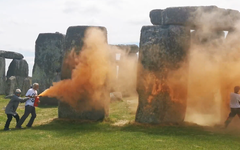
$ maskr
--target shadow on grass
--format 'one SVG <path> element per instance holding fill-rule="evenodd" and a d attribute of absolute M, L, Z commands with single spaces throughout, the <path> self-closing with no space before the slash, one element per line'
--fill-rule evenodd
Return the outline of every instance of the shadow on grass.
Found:
<path fill-rule="evenodd" d="M 40 105 L 37 107 L 42 108 L 57 108 L 59 106 L 51 105 Z"/>
<path fill-rule="evenodd" d="M 42 130 L 50 132 L 54 132 L 60 136 L 67 136 L 69 135 L 78 133 L 79 134 L 87 134 L 91 132 L 99 133 L 106 132 L 106 133 L 113 132 L 134 132 L 138 133 L 139 132 L 147 134 L 156 135 L 177 136 L 195 136 L 198 134 L 208 134 L 208 132 L 203 130 L 203 128 L 199 126 L 193 126 L 195 125 L 190 126 L 178 125 L 150 125 L 134 123 L 130 123 L 123 126 L 114 126 L 112 125 L 108 122 L 92 122 L 86 121 L 66 120 L 55 119 L 53 120 L 47 124 L 42 125 L 33 127 L 32 130 Z"/>

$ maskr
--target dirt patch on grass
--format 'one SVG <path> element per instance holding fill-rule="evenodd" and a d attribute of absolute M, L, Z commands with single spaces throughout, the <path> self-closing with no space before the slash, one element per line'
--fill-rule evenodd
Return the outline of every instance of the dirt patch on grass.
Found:
<path fill-rule="evenodd" d="M 114 126 L 123 126 L 130 123 L 130 121 L 128 120 L 120 120 L 112 124 Z"/>

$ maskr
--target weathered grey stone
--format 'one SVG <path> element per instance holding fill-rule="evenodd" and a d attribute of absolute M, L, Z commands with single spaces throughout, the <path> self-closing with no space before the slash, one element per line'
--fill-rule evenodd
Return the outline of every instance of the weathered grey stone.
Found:
<path fill-rule="evenodd" d="M 14 90 L 17 88 L 23 90 L 24 82 L 25 78 L 29 77 L 28 76 L 28 65 L 26 61 L 27 60 L 21 59 L 13 59 L 9 66 L 7 73 L 7 79 L 6 92 L 5 92 L 7 95 L 12 94 L 14 94 Z M 23 95 L 27 94 L 25 92 L 27 91 L 22 91 L 22 95 Z M 30 86 L 31 85 L 28 85 L 28 89 Z"/>
<path fill-rule="evenodd" d="M 5 77 L 0 77 L 0 95 L 1 95 L 5 94 L 6 82 L 6 81 Z"/>
<path fill-rule="evenodd" d="M 240 19 L 240 15 L 239 11 L 229 9 L 225 9 L 219 8 L 216 6 L 200 6 L 198 7 L 173 7 L 167 8 L 163 10 L 158 9 L 150 11 L 150 16 L 151 22 L 155 25 L 185 25 L 191 27 L 191 29 L 196 29 L 206 25 L 216 30 L 231 30 L 234 28 L 234 24 Z"/>
<path fill-rule="evenodd" d="M 27 64 L 26 60 L 22 59 L 21 60 L 15 59 L 13 59 L 8 68 L 7 75 L 7 77 L 14 76 L 24 77 L 28 77 L 28 71 L 29 73 L 28 66 L 28 62 Z"/>
<path fill-rule="evenodd" d="M 39 83 L 39 93 L 40 93 L 49 88 L 52 84 L 56 74 L 59 74 L 61 70 L 62 60 L 63 51 L 64 39 L 64 35 L 59 33 L 40 33 L 38 37 L 35 44 L 35 58 L 33 70 L 33 74 L 32 79 L 35 84 L 35 82 Z"/>
<path fill-rule="evenodd" d="M 0 50 L 0 57 L 2 57 L 10 59 L 23 59 L 24 57 L 22 54 L 15 52 L 8 51 Z"/>
<path fill-rule="evenodd" d="M 5 58 L 1 57 L 0 58 L 0 77 L 5 77 Z"/>
<path fill-rule="evenodd" d="M 139 103 L 136 115 L 136 121 L 144 123 L 153 123 L 176 122 L 182 122 L 184 119 L 186 110 L 187 90 L 187 77 L 180 73 L 176 74 L 177 71 L 186 61 L 190 44 L 190 31 L 188 28 L 181 26 L 172 25 L 168 26 L 144 26 L 141 31 L 140 45 L 139 56 L 139 62 L 142 64 L 138 66 L 137 83 L 137 91 L 139 95 Z M 177 82 L 181 80 L 180 79 L 186 82 Z M 172 84 L 173 81 L 176 81 L 176 83 Z"/>
<path fill-rule="evenodd" d="M 29 88 L 30 88 L 31 84 L 31 79 L 27 77 L 28 78 L 24 77 L 16 76 L 10 76 L 12 77 L 7 77 L 5 93 L 6 95 L 13 94 L 14 94 L 15 89 L 21 89 L 22 93 L 20 94 L 23 96 L 25 96 L 26 93 Z"/>
<path fill-rule="evenodd" d="M 151 23 L 154 25 L 161 25 L 162 23 L 162 11 L 164 10 L 160 9 L 153 9 L 155 10 L 151 10 L 149 15 Z"/>
<path fill-rule="evenodd" d="M 53 82 L 57 82 L 61 80 L 61 73 L 57 73 L 57 71 L 54 75 Z"/>
<path fill-rule="evenodd" d="M 32 84 L 32 82 L 31 78 L 27 77 L 29 78 L 25 78 L 23 81 L 23 85 L 21 86 L 22 85 L 18 85 L 21 87 L 18 87 L 22 90 L 22 94 L 20 95 L 25 96 L 27 92 L 30 88 Z"/>
<path fill-rule="evenodd" d="M 80 50 L 81 50 L 84 43 L 83 42 L 84 34 L 87 29 L 91 27 L 95 27 L 100 29 L 105 32 L 106 36 L 106 43 L 107 41 L 107 31 L 105 27 L 95 26 L 72 26 L 67 29 L 67 31 L 65 39 L 65 43 L 64 52 L 63 54 L 65 57 L 68 56 L 69 52 L 74 48 L 75 52 L 78 54 Z M 75 67 L 76 66 L 71 66 L 68 64 L 63 64 L 62 66 L 62 70 L 65 70 L 61 72 L 61 79 L 69 79 L 67 78 L 71 77 L 71 72 Z"/>
<path fill-rule="evenodd" d="M 16 81 L 16 88 L 18 88 L 22 90 L 23 89 L 24 81 L 26 77 L 16 76 L 15 75 Z M 31 85 L 27 86 L 30 87 L 30 86 Z M 23 94 L 24 94 L 24 93 L 23 92 Z M 25 94 L 26 94 L 26 93 L 25 92 Z"/>
<path fill-rule="evenodd" d="M 163 10 L 157 9 L 153 10 L 150 12 L 150 16 L 151 22 L 155 25 L 186 25 L 195 26 L 194 22 L 197 14 L 196 13 L 199 9 L 199 11 L 202 10 L 201 13 L 208 12 L 218 9 L 217 8 L 216 6 L 201 6 L 199 7 L 173 7 L 167 8 Z M 159 21 L 154 21 L 154 20 L 158 20 Z"/>
<path fill-rule="evenodd" d="M 24 95 L 26 94 L 24 90 L 23 89 L 25 82 L 25 78 L 29 77 L 28 76 L 28 65 L 26 61 L 27 60 L 21 59 L 13 59 L 8 68 L 7 75 L 7 79 L 6 92 L 4 92 L 8 95 L 14 93 L 14 91 L 17 87 L 18 88 L 22 90 L 22 95 Z M 31 85 L 28 85 L 28 89 L 30 86 Z"/>
<path fill-rule="evenodd" d="M 108 115 L 108 106 L 102 103 L 103 100 L 92 100 L 86 91 L 86 95 L 81 98 L 76 105 L 77 110 L 73 108 L 68 104 L 61 101 L 59 101 L 58 112 L 59 118 L 82 119 L 80 120 L 101 120 L 106 116 Z M 64 59 L 66 59 L 70 51 L 71 51 L 73 47 L 74 49 L 77 54 L 81 51 L 83 44 L 83 40 L 85 33 L 86 30 L 92 26 L 75 26 L 73 27 L 69 27 L 65 38 L 65 47 L 64 52 L 65 50 L 64 56 L 65 54 Z M 76 67 L 64 63 L 66 61 L 63 61 L 62 69 L 61 70 L 61 79 L 67 79 L 71 78 L 71 71 Z M 96 27 L 94 28 L 99 28 L 105 32 L 106 34 L 106 35 L 105 39 L 107 43 L 107 31 L 106 28 L 102 27 Z M 109 95 L 109 91 L 104 89 L 104 86 L 102 90 L 104 96 L 105 94 Z M 97 108 L 93 106 L 98 106 Z M 110 101 L 111 100 L 106 100 L 106 101 Z M 110 99 L 110 95 L 109 98 Z"/>
<path fill-rule="evenodd" d="M 57 98 L 45 97 L 40 97 L 40 101 L 39 106 L 47 106 L 45 105 L 50 106 L 58 106 L 58 99 Z"/>
<path fill-rule="evenodd" d="M 0 58 L 0 94 L 5 94 L 5 58 L 1 57 Z"/>
<path fill-rule="evenodd" d="M 6 85 L 7 83 L 6 88 L 5 94 L 7 95 L 11 95 L 14 94 L 15 88 L 16 90 L 17 84 L 16 77 L 14 76 L 10 76 L 12 77 L 7 78 Z"/>
<path fill-rule="evenodd" d="M 196 31 L 191 32 L 191 38 L 192 44 L 198 45 L 209 44 L 213 45 L 214 43 L 217 46 L 220 44 L 218 43 L 222 43 L 225 37 L 225 33 L 222 31 L 211 31 L 205 32 L 200 30 L 196 30 Z"/>

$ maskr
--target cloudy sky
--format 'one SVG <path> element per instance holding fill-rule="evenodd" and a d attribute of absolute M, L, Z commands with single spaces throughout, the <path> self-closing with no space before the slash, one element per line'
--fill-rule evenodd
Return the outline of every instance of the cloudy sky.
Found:
<path fill-rule="evenodd" d="M 39 33 L 50 33 L 59 32 L 65 34 L 68 27 L 78 25 L 96 25 L 105 26 L 108 31 L 108 40 L 110 44 L 118 44 L 139 43 L 140 31 L 143 25 L 150 25 L 149 12 L 153 9 L 163 9 L 168 7 L 183 6 L 200 6 L 215 5 L 222 8 L 235 9 L 240 11 L 240 1 L 236 0 L 201 0 L 197 1 L 191 0 L 116 0 L 20 0 L 0 0 L 0 50 L 8 50 L 22 53 L 29 64 L 29 75 L 32 76 L 32 69 L 34 62 L 35 41 Z M 7 60 L 7 65 L 8 65 L 11 60 Z"/>

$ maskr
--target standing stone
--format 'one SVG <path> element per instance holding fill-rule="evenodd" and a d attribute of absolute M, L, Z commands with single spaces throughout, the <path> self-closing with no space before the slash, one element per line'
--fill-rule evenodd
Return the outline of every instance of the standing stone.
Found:
<path fill-rule="evenodd" d="M 40 93 L 52 86 L 53 80 L 55 78 L 55 74 L 59 74 L 61 69 L 62 61 L 63 49 L 64 39 L 64 35 L 59 33 L 40 33 L 38 37 L 35 44 L 35 58 L 33 70 L 33 74 L 32 79 L 34 84 L 35 82 L 39 83 L 39 93 Z"/>
<path fill-rule="evenodd" d="M 59 102 L 58 113 L 59 118 L 79 119 L 86 120 L 103 120 L 106 115 L 107 115 L 108 111 L 109 108 L 106 108 L 105 105 L 103 107 L 101 103 L 97 104 L 96 103 L 100 101 L 96 100 L 94 105 L 98 105 L 101 107 L 100 108 L 96 110 L 97 109 L 91 108 L 86 110 L 87 107 L 91 107 L 91 103 L 92 101 L 89 97 L 89 95 L 85 94 L 87 95 L 83 96 L 84 98 L 80 99 L 76 105 L 78 105 L 79 110 L 76 110 L 66 103 L 61 101 Z M 65 39 L 65 43 L 64 54 L 65 58 L 67 57 L 70 51 L 74 48 L 74 50 L 78 55 L 81 50 L 84 43 L 83 40 L 85 33 L 86 30 L 92 26 L 74 26 L 68 28 L 67 33 Z M 75 67 L 76 66 L 67 64 L 63 62 L 61 75 L 61 79 L 67 79 L 71 78 L 71 72 Z M 97 27 L 95 28 L 99 28 L 102 30 L 106 33 L 106 43 L 107 41 L 107 32 L 106 28 L 102 27 Z M 102 94 L 108 94 L 109 96 L 109 91 L 103 89 L 103 91 L 105 91 L 106 92 Z"/>
<path fill-rule="evenodd" d="M 5 58 L 1 57 L 0 58 L 0 94 L 5 94 Z"/>
<path fill-rule="evenodd" d="M 26 60 L 22 59 L 21 60 L 15 59 L 13 59 L 9 66 L 7 73 L 7 77 L 15 76 L 24 77 L 28 77 L 28 72 L 29 72 L 28 68 L 28 64 Z"/>
<path fill-rule="evenodd" d="M 68 55 L 74 47 L 74 53 L 75 51 L 78 55 L 81 50 L 84 43 L 83 39 L 84 37 L 85 31 L 89 28 L 95 26 L 72 26 L 67 29 L 67 31 L 65 39 L 65 44 L 64 51 L 63 53 L 64 57 L 68 56 Z M 63 71 L 61 73 L 61 79 L 69 79 L 71 77 L 71 73 L 72 71 L 75 67 L 74 65 L 66 64 L 68 63 L 63 63 L 62 68 Z M 107 31 L 105 27 L 96 27 L 98 28 L 105 32 L 107 38 Z M 106 41 L 107 43 L 107 39 L 106 37 Z M 63 61 L 65 60 L 64 58 Z"/>
<path fill-rule="evenodd" d="M 16 77 L 14 76 L 10 76 L 12 77 L 7 78 L 6 84 L 7 82 L 6 93 L 5 91 L 6 95 L 11 95 L 15 93 L 15 90 L 17 87 Z"/>
<path fill-rule="evenodd" d="M 30 87 L 32 84 L 31 78 L 28 77 L 24 79 L 22 89 L 21 87 L 22 93 L 22 94 L 20 95 L 25 96 L 27 92 L 30 88 Z"/>
<path fill-rule="evenodd" d="M 33 83 L 37 82 L 38 84 L 39 82 L 39 93 L 40 93 L 52 86 L 53 82 L 58 82 L 55 80 L 57 74 L 60 74 L 61 70 L 63 52 L 64 40 L 64 35 L 59 33 L 40 33 L 38 37 L 35 44 L 35 61 L 33 69 Z M 40 105 L 53 105 L 57 106 L 59 101 L 55 98 L 44 97 L 40 97 L 40 101 L 41 101 Z"/>
<path fill-rule="evenodd" d="M 153 123 L 176 122 L 180 122 L 184 121 L 185 114 L 186 110 L 187 92 L 187 74 L 183 74 L 188 70 L 182 66 L 187 63 L 187 57 L 190 44 L 190 29 L 182 26 L 172 25 L 167 26 L 144 26 L 141 31 L 140 45 L 139 56 L 139 63 L 141 64 L 138 68 L 137 87 L 137 91 L 139 95 L 139 103 L 136 115 L 136 121 L 143 123 Z M 178 72 L 179 69 L 183 69 L 185 71 Z"/>
<path fill-rule="evenodd" d="M 18 88 L 22 90 L 24 82 L 24 79 L 28 77 L 28 62 L 27 64 L 26 60 L 22 59 L 13 59 L 8 68 L 7 75 L 7 83 L 8 81 L 7 85 L 6 90 L 7 88 L 6 92 L 7 90 L 6 94 L 10 93 L 12 92 L 8 90 L 13 90 L 10 88 L 14 87 L 14 88 Z M 14 81 L 11 80 L 9 79 L 13 76 L 15 77 Z M 13 83 L 15 84 L 14 86 L 12 85 Z M 15 89 L 13 89 L 14 92 Z M 10 81 L 11 81 L 11 85 L 10 82 Z M 24 94 L 23 92 L 22 94 Z"/>

